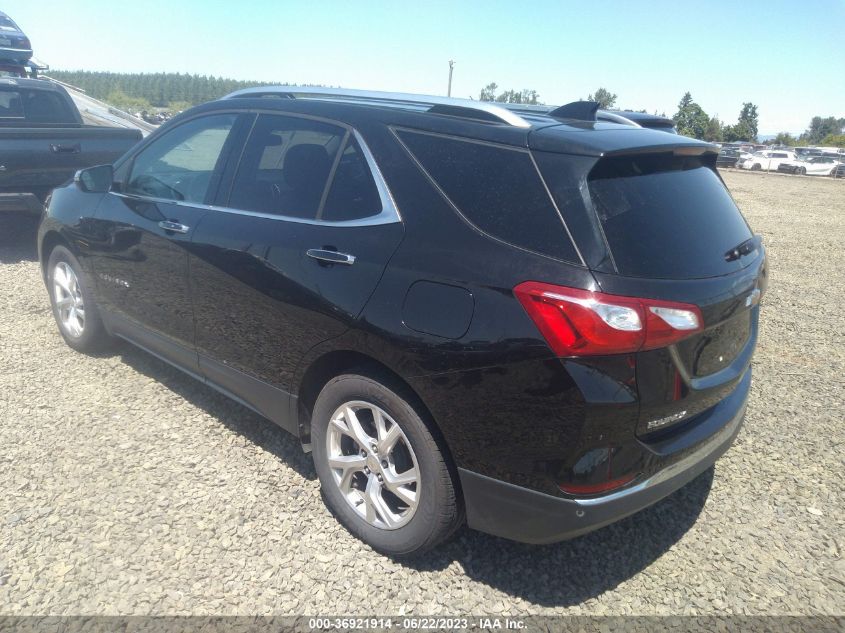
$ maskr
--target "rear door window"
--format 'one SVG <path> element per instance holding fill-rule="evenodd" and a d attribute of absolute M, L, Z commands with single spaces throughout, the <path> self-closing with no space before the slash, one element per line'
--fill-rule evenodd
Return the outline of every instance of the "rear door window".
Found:
<path fill-rule="evenodd" d="M 518 247 L 566 261 L 580 263 L 580 259 L 560 216 L 547 192 L 528 152 L 508 147 L 398 129 L 398 136 L 427 173 L 464 218 L 488 235 Z"/>
<path fill-rule="evenodd" d="M 347 136 L 347 129 L 320 121 L 289 116 L 262 114 L 258 118 L 246 144 L 227 205 L 233 208 L 295 218 L 314 219 L 321 204 L 336 157 Z"/>
<path fill-rule="evenodd" d="M 688 279 L 723 275 L 747 265 L 754 258 L 746 257 L 732 261 L 726 261 L 726 253 L 751 237 L 752 233 L 727 190 L 715 172 L 698 157 L 679 157 L 669 154 L 650 155 L 602 159 L 588 177 L 589 192 L 619 273 L 626 276 L 653 278 Z"/>

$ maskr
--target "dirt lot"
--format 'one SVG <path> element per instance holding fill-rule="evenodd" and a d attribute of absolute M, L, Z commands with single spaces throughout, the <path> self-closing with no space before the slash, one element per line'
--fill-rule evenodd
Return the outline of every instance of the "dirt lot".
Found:
<path fill-rule="evenodd" d="M 34 255 L 34 222 L 0 217 L 0 566 L 0 614 L 395 614 L 528 613 L 653 614 L 685 613 L 784 614 L 842 613 L 845 603 L 844 420 L 845 330 L 845 181 L 731 172 L 724 176 L 753 228 L 764 235 L 771 259 L 772 285 L 766 298 L 748 420 L 734 447 L 707 473 L 651 509 L 586 537 L 548 547 L 524 546 L 464 530 L 444 548 L 415 563 L 398 563 L 378 555 L 348 535 L 323 507 L 313 467 L 294 439 L 261 418 L 145 354 L 123 345 L 106 357 L 83 357 L 64 346 L 55 329 Z"/>

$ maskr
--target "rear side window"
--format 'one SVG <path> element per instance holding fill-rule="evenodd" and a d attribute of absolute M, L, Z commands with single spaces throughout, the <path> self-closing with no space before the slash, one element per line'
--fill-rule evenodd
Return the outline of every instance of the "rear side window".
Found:
<path fill-rule="evenodd" d="M 403 130 L 396 133 L 432 179 L 466 219 L 482 231 L 500 240 L 525 249 L 570 262 L 580 262 L 577 253 L 527 151 Z"/>
<path fill-rule="evenodd" d="M 724 185 L 713 170 L 698 157 L 679 157 L 668 154 L 602 159 L 589 175 L 588 184 L 591 198 L 620 275 L 654 278 L 690 279 L 723 275 L 748 264 L 746 260 L 726 261 L 724 254 L 753 236 Z"/>

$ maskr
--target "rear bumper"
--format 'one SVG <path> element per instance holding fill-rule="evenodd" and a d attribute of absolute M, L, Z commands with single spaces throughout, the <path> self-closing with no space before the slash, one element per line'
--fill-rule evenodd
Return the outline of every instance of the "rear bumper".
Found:
<path fill-rule="evenodd" d="M 30 49 L 25 49 L 6 47 L 0 47 L 0 60 L 4 61 L 21 62 L 27 62 L 32 56 L 34 52 Z"/>
<path fill-rule="evenodd" d="M 628 488 L 599 497 L 579 499 L 557 497 L 525 488 L 459 468 L 469 527 L 484 532 L 517 541 L 535 544 L 551 543 L 572 538 L 602 527 L 639 511 L 655 503 L 685 485 L 710 467 L 730 447 L 744 420 L 750 377 L 750 369 L 742 386 L 715 408 L 707 423 L 713 431 L 676 459 L 644 480 Z"/>
<path fill-rule="evenodd" d="M 43 205 L 40 199 L 35 195 L 31 193 L 0 193 L 0 212 L 21 212 L 36 215 L 40 215 L 43 209 Z"/>

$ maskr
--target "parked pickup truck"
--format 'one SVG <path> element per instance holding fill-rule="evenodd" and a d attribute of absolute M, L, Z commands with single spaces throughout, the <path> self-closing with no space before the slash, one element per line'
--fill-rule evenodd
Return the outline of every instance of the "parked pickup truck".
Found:
<path fill-rule="evenodd" d="M 45 80 L 10 78 L 0 78 L 0 211 L 19 211 L 40 213 L 45 199 L 52 189 L 62 184 L 72 177 L 77 170 L 95 165 L 112 163 L 143 137 L 140 130 L 85 125 L 77 108 L 65 89 L 58 84 Z"/>

